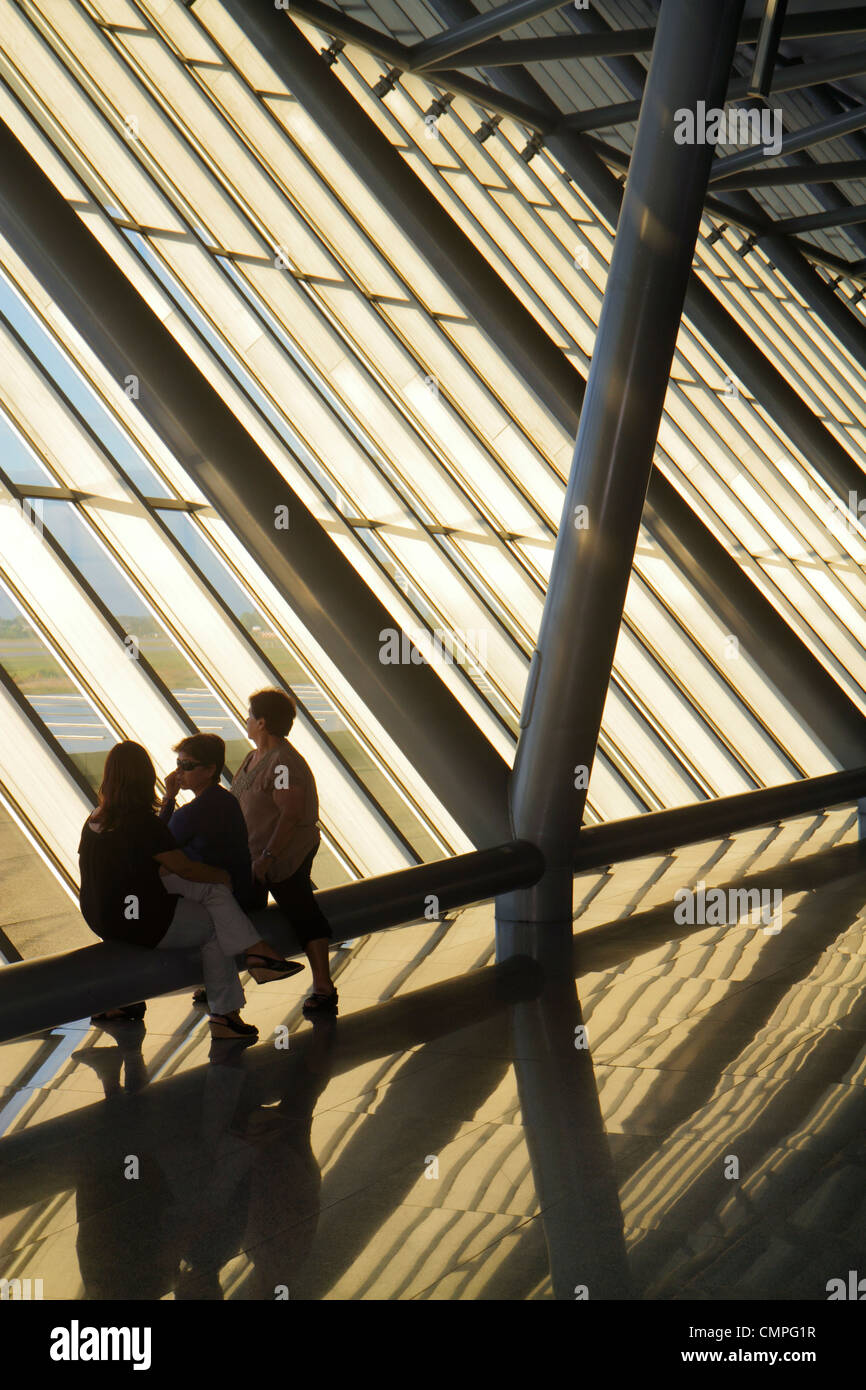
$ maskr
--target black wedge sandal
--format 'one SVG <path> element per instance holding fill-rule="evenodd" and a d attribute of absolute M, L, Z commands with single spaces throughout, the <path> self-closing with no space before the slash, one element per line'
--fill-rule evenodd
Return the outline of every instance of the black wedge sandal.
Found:
<path fill-rule="evenodd" d="M 250 1038 L 258 1036 L 259 1029 L 254 1025 L 248 1024 L 240 1020 L 233 1020 L 225 1016 L 212 1015 L 209 1020 L 211 1037 L 215 1039 Z"/>
<path fill-rule="evenodd" d="M 338 992 L 335 987 L 332 993 L 324 993 L 320 991 L 313 991 L 304 1002 L 302 1012 L 307 1013 L 320 1013 L 324 1014 L 332 1011 L 336 1011 L 338 1003 Z"/>
<path fill-rule="evenodd" d="M 257 953 L 249 952 L 246 957 L 245 965 L 257 983 L 261 984 L 275 980 L 286 979 L 304 970 L 305 966 L 300 963 L 268 957 Z M 250 962 L 263 962 L 263 965 L 254 965 Z"/>

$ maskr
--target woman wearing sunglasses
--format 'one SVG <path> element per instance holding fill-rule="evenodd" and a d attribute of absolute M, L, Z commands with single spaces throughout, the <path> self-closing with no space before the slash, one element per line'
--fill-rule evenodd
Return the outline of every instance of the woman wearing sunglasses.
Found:
<path fill-rule="evenodd" d="M 235 957 L 245 952 L 245 966 L 259 983 L 286 978 L 304 967 L 284 960 L 257 932 L 231 894 L 229 872 L 189 858 L 176 844 L 169 829 L 155 814 L 155 769 L 144 747 L 126 740 L 114 746 L 107 755 L 97 808 L 84 825 L 79 848 L 81 876 L 80 902 L 82 914 L 95 934 L 106 940 L 120 940 L 147 948 L 182 949 L 200 945 L 204 978 L 211 1012 L 210 1029 L 214 1038 L 255 1037 L 258 1030 L 241 1019 L 239 1011 L 245 1000 Z M 140 1019 L 146 1006 L 141 1004 L 110 1012 L 115 1016 Z"/>
<path fill-rule="evenodd" d="M 225 743 L 219 735 L 207 733 L 199 733 L 182 739 L 172 750 L 177 754 L 175 771 L 169 772 L 165 780 L 165 791 L 158 813 L 160 818 L 169 828 L 176 844 L 192 860 L 229 872 L 233 896 L 243 908 L 251 905 L 252 884 L 251 863 L 244 818 L 236 798 L 220 782 L 225 760 Z M 175 806 L 180 791 L 191 791 L 193 799 L 180 807 Z"/>
<path fill-rule="evenodd" d="M 246 908 L 253 905 L 251 863 L 244 817 L 236 798 L 219 783 L 225 761 L 225 742 L 219 735 L 199 733 L 182 739 L 172 750 L 177 754 L 176 769 L 165 778 L 165 792 L 158 813 L 160 818 L 169 828 L 177 846 L 192 860 L 226 870 L 230 874 L 232 893 L 240 906 Z M 192 791 L 193 800 L 178 808 L 175 801 L 180 791 Z M 197 1005 L 207 1005 L 206 988 L 194 991 L 192 1002 Z"/>

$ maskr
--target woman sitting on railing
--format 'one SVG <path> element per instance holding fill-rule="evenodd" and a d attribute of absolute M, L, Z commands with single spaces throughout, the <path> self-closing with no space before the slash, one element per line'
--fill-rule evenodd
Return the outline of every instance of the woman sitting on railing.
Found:
<path fill-rule="evenodd" d="M 211 1012 L 210 1029 L 216 1039 L 256 1035 L 258 1030 L 241 1019 L 239 1011 L 245 1000 L 235 956 L 246 951 L 246 967 L 259 983 L 287 977 L 303 969 L 299 963 L 285 961 L 257 932 L 232 895 L 227 871 L 192 861 L 177 848 L 171 833 L 155 813 L 155 769 L 145 748 L 125 740 L 111 749 L 106 759 L 98 806 L 83 828 L 79 849 L 81 876 L 80 902 L 82 914 L 95 934 L 106 940 L 119 940 L 147 948 L 182 949 L 200 945 L 204 980 Z M 146 1005 L 140 1002 L 98 1017 L 142 1018 Z"/>

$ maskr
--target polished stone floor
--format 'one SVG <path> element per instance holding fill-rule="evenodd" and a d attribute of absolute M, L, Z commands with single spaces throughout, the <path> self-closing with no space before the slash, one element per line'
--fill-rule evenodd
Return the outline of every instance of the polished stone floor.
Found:
<path fill-rule="evenodd" d="M 44 1299 L 645 1299 L 827 1299 L 826 1282 L 866 1266 L 866 866 L 851 811 L 807 818 L 577 878 L 573 940 L 545 937 L 539 958 L 494 964 L 492 905 L 476 906 L 435 922 L 375 934 L 333 954 L 342 1007 L 336 1022 L 311 1024 L 299 1012 L 308 977 L 249 989 L 245 1015 L 261 1029 L 256 1045 L 213 1044 L 187 992 L 150 1001 L 145 1024 L 96 1029 L 85 1020 L 0 1047 L 0 1278 L 41 1279 Z M 720 921 L 676 921 L 675 904 L 701 885 L 766 891 L 782 908 L 773 922 L 745 912 Z"/>

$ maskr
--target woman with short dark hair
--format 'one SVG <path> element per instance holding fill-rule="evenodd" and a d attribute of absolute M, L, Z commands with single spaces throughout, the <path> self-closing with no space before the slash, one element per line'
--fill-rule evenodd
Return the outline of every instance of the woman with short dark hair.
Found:
<path fill-rule="evenodd" d="M 172 750 L 177 754 L 176 769 L 166 776 L 164 794 L 158 812 L 159 817 L 169 828 L 177 846 L 192 860 L 226 870 L 230 874 L 233 896 L 243 908 L 251 902 L 252 879 L 250 858 L 245 821 L 237 800 L 219 781 L 225 762 L 225 742 L 217 734 L 195 734 L 180 740 Z M 181 791 L 190 791 L 194 798 L 178 808 L 175 801 Z"/>
<path fill-rule="evenodd" d="M 231 791 L 238 799 L 246 821 L 254 878 L 253 905 L 266 906 L 268 890 L 288 918 L 309 959 L 313 976 L 313 990 L 304 1003 L 305 1013 L 327 1013 L 336 1009 L 338 997 L 330 975 L 328 949 L 331 930 L 315 899 L 310 874 L 320 842 L 318 795 L 312 769 L 287 739 L 297 712 L 293 697 L 280 689 L 266 688 L 250 696 L 246 733 L 255 746 L 233 778 Z"/>
<path fill-rule="evenodd" d="M 199 945 L 211 1014 L 210 1031 L 216 1039 L 256 1035 L 258 1030 L 239 1018 L 244 995 L 234 957 L 246 951 L 246 966 L 259 983 L 288 977 L 303 967 L 284 960 L 258 934 L 232 896 L 227 871 L 192 861 L 177 847 L 169 829 L 155 814 L 155 769 L 145 748 L 127 740 L 113 747 L 107 755 L 98 805 L 83 827 L 79 850 L 81 874 L 80 902 L 82 914 L 95 934 L 106 940 L 119 940 L 147 948 L 178 949 Z M 108 1017 L 142 1018 L 144 1003 L 111 1012 Z"/>

